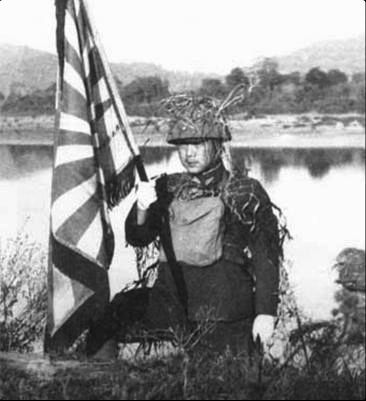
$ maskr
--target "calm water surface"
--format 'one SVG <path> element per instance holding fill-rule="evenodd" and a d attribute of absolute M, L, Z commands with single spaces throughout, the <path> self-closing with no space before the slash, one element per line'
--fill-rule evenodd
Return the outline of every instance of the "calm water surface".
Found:
<path fill-rule="evenodd" d="M 251 176 L 260 180 L 268 192 L 273 202 L 281 208 L 286 217 L 293 239 L 286 246 L 286 257 L 292 264 L 291 277 L 299 302 L 306 312 L 317 318 L 328 318 L 334 303 L 333 296 L 335 288 L 334 273 L 331 268 L 337 254 L 345 247 L 354 247 L 365 248 L 365 149 L 253 149 L 235 148 L 233 152 L 233 161 L 236 166 L 249 168 Z M 48 238 L 52 153 L 52 149 L 47 147 L 34 147 L 0 146 L 0 235 L 2 239 L 15 236 L 18 230 L 26 231 L 37 241 L 47 244 Z M 112 292 L 118 291 L 127 283 L 136 278 L 133 249 L 125 247 L 123 231 L 123 220 L 133 200 L 132 195 L 125 204 L 112 212 L 112 220 L 117 242 L 117 248 L 110 274 Z M 177 154 L 170 148 L 145 148 L 143 154 L 149 175 L 153 176 L 165 172 L 173 172 L 182 170 Z"/>

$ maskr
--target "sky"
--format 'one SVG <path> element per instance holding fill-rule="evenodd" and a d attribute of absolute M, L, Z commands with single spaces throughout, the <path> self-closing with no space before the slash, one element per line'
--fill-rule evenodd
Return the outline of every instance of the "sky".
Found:
<path fill-rule="evenodd" d="M 115 62 L 151 62 L 172 70 L 226 73 L 236 66 L 249 66 L 259 57 L 284 55 L 319 41 L 348 38 L 365 34 L 365 0 L 161 0 L 87 0 L 109 60 Z M 55 32 L 54 0 L 0 0 L 0 43 L 23 45 L 55 53 Z"/>

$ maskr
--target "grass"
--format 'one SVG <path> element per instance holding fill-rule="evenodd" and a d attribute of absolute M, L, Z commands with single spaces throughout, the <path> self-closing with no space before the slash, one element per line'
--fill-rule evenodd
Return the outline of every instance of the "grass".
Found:
<path fill-rule="evenodd" d="M 289 367 L 282 370 L 267 363 L 261 364 L 255 359 L 250 363 L 247 357 L 225 353 L 220 355 L 211 353 L 190 355 L 181 353 L 175 355 L 130 361 L 122 361 L 106 365 L 90 364 L 83 367 L 60 370 L 50 379 L 12 369 L 2 369 L 0 375 L 0 399 L 96 399 L 139 399 L 143 400 L 160 399 L 186 400 L 203 399 L 233 399 L 294 400 L 363 400 L 365 395 L 364 384 L 365 377 L 364 373 L 354 376 L 346 374 L 337 374 L 333 371 L 320 371 L 314 367 L 308 371 Z"/>

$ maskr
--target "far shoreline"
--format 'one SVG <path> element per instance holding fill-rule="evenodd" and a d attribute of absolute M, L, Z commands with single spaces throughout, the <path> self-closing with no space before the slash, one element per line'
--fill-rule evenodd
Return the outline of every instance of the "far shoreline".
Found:
<path fill-rule="evenodd" d="M 296 119 L 301 119 L 304 115 L 277 115 L 275 116 L 267 116 L 261 119 L 241 120 L 230 120 L 230 125 L 233 139 L 230 145 L 234 148 L 244 147 L 253 148 L 272 148 L 276 149 L 289 148 L 350 148 L 365 149 L 365 127 L 360 124 L 355 126 L 342 124 L 334 125 L 296 124 Z M 46 116 L 0 117 L 0 146 L 41 146 L 52 147 L 54 139 L 54 116 Z M 158 120 L 154 124 L 146 125 L 146 119 L 131 116 L 130 120 L 132 132 L 139 147 L 167 147 L 165 139 L 167 130 L 164 121 Z M 349 119 L 357 116 L 354 114 L 333 116 L 337 118 L 345 118 Z M 358 116 L 364 119 L 364 114 Z M 287 124 L 291 118 L 291 124 Z"/>
<path fill-rule="evenodd" d="M 259 140 L 247 140 L 243 139 L 237 140 L 233 140 L 230 144 L 231 148 L 281 149 L 366 149 L 365 142 L 365 136 L 361 134 L 353 137 L 351 141 L 348 141 L 349 138 L 320 138 L 316 139 L 312 138 L 299 138 L 295 136 L 286 135 L 286 138 L 278 138 L 281 140 L 275 140 L 268 138 L 262 138 Z M 0 139 L 0 146 L 33 147 L 44 147 L 51 148 L 54 146 L 52 141 L 48 140 L 13 140 L 9 138 L 9 140 Z M 143 140 L 139 141 L 137 137 L 137 143 L 140 148 L 169 148 L 174 146 L 168 144 L 163 140 L 158 141 L 153 140 L 146 144 Z"/>

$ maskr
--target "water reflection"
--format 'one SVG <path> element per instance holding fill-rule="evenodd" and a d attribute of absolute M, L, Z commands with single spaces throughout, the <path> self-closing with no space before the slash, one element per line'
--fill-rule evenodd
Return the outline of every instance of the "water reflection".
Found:
<path fill-rule="evenodd" d="M 260 168 L 262 177 L 266 183 L 272 183 L 278 179 L 281 169 L 285 167 L 290 167 L 305 168 L 313 179 L 321 179 L 329 173 L 331 168 L 349 165 L 364 165 L 365 161 L 365 149 L 339 149 L 335 148 L 323 149 L 316 149 L 270 148 L 252 149 L 236 147 L 231 150 L 233 163 L 238 169 L 248 168 L 252 169 L 254 164 L 258 164 Z M 153 147 L 142 149 L 142 156 L 147 165 L 152 164 L 162 164 L 167 165 L 170 159 L 176 151 L 171 147 Z"/>
<path fill-rule="evenodd" d="M 247 168 L 251 169 L 254 165 L 258 164 L 265 182 L 270 183 L 274 182 L 278 179 L 281 169 L 285 167 L 292 167 L 305 168 L 313 179 L 320 179 L 327 175 L 332 168 L 353 165 L 363 166 L 365 162 L 365 149 L 340 149 L 336 148 L 322 149 L 264 148 L 252 149 L 236 147 L 231 150 L 233 163 L 239 169 Z M 0 146 L 0 178 L 11 179 L 20 175 L 29 174 L 44 169 L 50 168 L 52 164 L 53 148 L 49 146 Z M 175 148 L 168 147 L 146 147 L 141 149 L 141 153 L 146 165 L 168 165 L 170 159 L 174 156 Z"/>
<path fill-rule="evenodd" d="M 52 166 L 53 148 L 49 146 L 20 146 L 13 145 L 9 146 L 0 146 L 0 179 L 13 179 L 22 176 L 32 174 L 41 170 L 47 169 Z"/>

